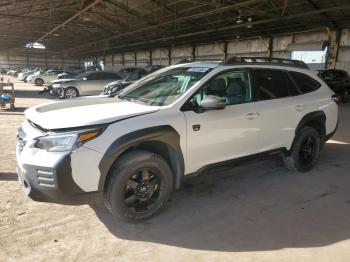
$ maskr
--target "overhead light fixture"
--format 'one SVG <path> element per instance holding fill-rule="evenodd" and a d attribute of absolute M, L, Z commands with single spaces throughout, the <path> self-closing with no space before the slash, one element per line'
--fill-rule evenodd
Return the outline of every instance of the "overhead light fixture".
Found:
<path fill-rule="evenodd" d="M 81 18 L 84 22 L 88 22 L 92 20 L 89 14 L 85 13 L 81 14 L 80 18 L 81 16 Z"/>
<path fill-rule="evenodd" d="M 248 28 L 252 28 L 253 27 L 252 22 L 252 17 L 248 17 L 248 18 L 246 26 Z"/>

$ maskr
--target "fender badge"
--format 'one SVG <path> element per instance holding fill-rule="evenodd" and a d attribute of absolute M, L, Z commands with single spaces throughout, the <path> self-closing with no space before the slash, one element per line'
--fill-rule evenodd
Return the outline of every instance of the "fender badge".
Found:
<path fill-rule="evenodd" d="M 199 131 L 200 129 L 200 124 L 194 124 L 196 125 L 192 125 L 193 131 Z"/>

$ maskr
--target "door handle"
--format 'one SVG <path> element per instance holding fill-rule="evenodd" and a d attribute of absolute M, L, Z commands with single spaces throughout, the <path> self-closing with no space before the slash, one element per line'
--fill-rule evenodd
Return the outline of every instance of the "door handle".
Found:
<path fill-rule="evenodd" d="M 252 120 L 256 119 L 259 115 L 259 113 L 257 112 L 253 112 L 255 113 L 250 113 L 246 115 L 246 118 L 250 120 Z"/>
<path fill-rule="evenodd" d="M 304 105 L 302 104 L 298 105 L 295 107 L 296 110 L 300 112 L 301 111 L 304 109 Z"/>

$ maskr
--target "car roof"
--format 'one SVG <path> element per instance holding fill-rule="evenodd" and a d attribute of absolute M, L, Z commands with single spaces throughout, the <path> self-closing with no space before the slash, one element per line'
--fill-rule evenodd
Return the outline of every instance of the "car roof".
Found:
<path fill-rule="evenodd" d="M 213 69 L 218 68 L 258 68 L 271 69 L 286 70 L 293 71 L 302 72 L 307 74 L 314 73 L 314 71 L 307 68 L 298 67 L 294 66 L 282 65 L 274 64 L 268 65 L 270 64 L 254 64 L 256 63 L 250 64 L 249 63 L 243 64 L 232 64 L 224 65 L 219 61 L 205 61 L 203 62 L 194 62 L 182 64 L 173 65 L 172 67 L 204 67 Z"/>

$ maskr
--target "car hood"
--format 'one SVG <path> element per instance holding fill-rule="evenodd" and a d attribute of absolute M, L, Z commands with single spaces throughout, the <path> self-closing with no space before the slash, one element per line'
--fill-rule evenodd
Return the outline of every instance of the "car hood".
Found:
<path fill-rule="evenodd" d="M 155 112 L 159 110 L 160 106 L 150 106 L 137 103 L 134 103 L 123 100 L 118 100 L 117 98 L 101 97 L 77 98 L 59 102 L 52 102 L 43 104 L 30 108 L 25 111 L 25 115 L 30 121 L 44 129 L 52 130 L 57 129 L 73 128 L 94 125 L 103 124 L 141 115 Z"/>
<path fill-rule="evenodd" d="M 73 78 L 68 78 L 66 79 L 58 79 L 50 81 L 51 84 L 60 84 L 70 82 L 78 80 Z"/>

